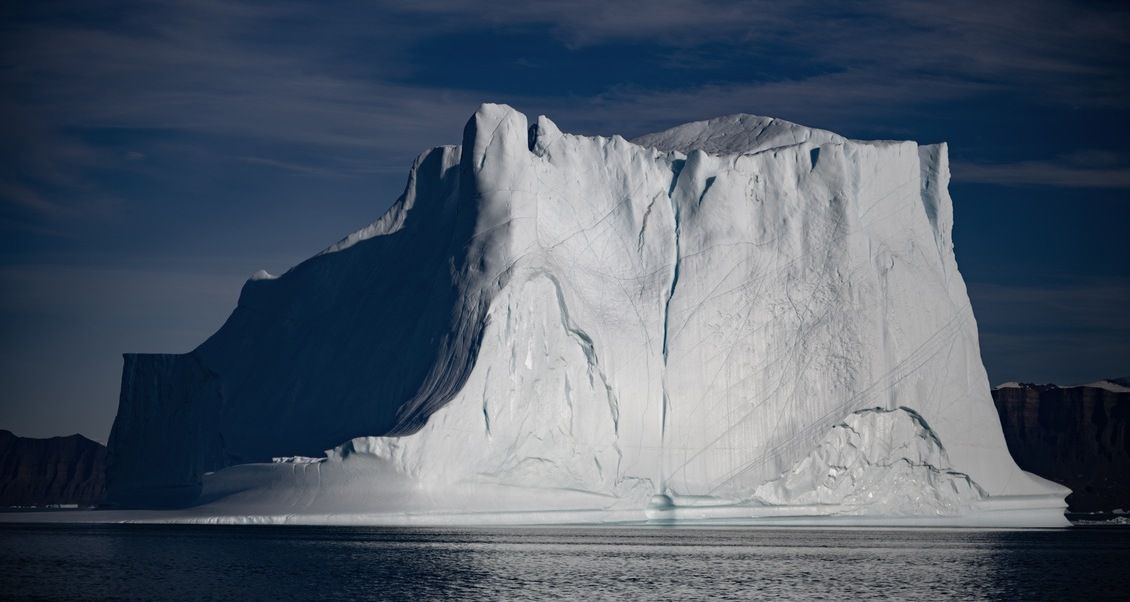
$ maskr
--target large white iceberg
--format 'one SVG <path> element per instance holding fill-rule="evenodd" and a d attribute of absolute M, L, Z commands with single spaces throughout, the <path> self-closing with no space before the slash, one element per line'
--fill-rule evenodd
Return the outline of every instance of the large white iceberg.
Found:
<path fill-rule="evenodd" d="M 109 495 L 121 505 L 185 505 L 162 520 L 305 522 L 432 523 L 655 521 L 794 522 L 821 520 L 857 523 L 882 519 L 903 524 L 1064 525 L 1064 488 L 1019 470 L 1007 452 L 979 353 L 976 324 L 954 257 L 946 146 L 885 141 L 861 142 L 775 119 L 742 115 L 689 124 L 634 140 L 564 134 L 545 116 L 532 123 L 510 107 L 483 104 L 465 128 L 462 145 L 428 150 L 413 165 L 405 193 L 383 217 L 277 278 L 261 272 L 246 283 L 235 312 L 217 333 L 189 355 L 127 355 L 120 408 L 110 442 Z"/>

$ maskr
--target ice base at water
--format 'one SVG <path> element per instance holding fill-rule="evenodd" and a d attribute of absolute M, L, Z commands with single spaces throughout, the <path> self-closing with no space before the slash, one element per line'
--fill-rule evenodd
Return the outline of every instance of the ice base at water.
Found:
<path fill-rule="evenodd" d="M 329 451 L 324 458 L 278 458 L 275 463 L 239 465 L 206 476 L 201 506 L 151 515 L 112 513 L 116 520 L 228 524 L 500 525 L 622 524 L 655 525 L 846 526 L 1049 527 L 1070 525 L 1063 516 L 1062 500 L 1049 496 L 990 496 L 966 475 L 952 470 L 944 445 L 921 416 L 906 407 L 887 410 L 876 408 L 855 412 L 833 427 L 822 441 L 792 469 L 758 487 L 750 498 L 736 499 L 673 493 L 656 494 L 645 481 L 616 495 L 570 488 L 520 487 L 484 478 L 471 478 L 449 483 L 428 482 L 402 474 L 384 458 L 379 439 L 361 438 Z"/>

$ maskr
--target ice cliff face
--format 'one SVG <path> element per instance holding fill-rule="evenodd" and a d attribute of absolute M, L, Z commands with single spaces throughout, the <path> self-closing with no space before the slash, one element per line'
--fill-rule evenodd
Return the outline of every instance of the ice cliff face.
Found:
<path fill-rule="evenodd" d="M 1020 471 L 1007 453 L 979 355 L 976 326 L 953 253 L 946 149 L 907 142 L 860 142 L 782 121 L 744 115 L 690 124 L 636 140 L 568 135 L 543 116 L 533 123 L 507 106 L 483 105 L 466 127 L 462 145 L 428 151 L 414 164 L 405 193 L 384 217 L 275 279 L 264 273 L 246 283 L 235 312 L 220 331 L 189 355 L 128 357 L 121 406 L 111 441 L 111 495 L 126 503 L 154 488 L 196 494 L 204 471 L 281 456 L 314 456 L 345 441 L 320 475 L 349 473 L 349 458 L 362 458 L 413 491 L 453 494 L 487 490 L 530 493 L 508 497 L 511 510 L 642 508 L 653 493 L 749 501 L 760 486 L 794 468 L 851 415 L 866 408 L 911 409 L 945 445 L 951 467 L 989 496 L 1029 496 L 1054 514 L 1067 491 Z M 418 500 L 381 507 L 382 512 L 461 510 Z M 536 495 L 568 491 L 552 503 Z"/>

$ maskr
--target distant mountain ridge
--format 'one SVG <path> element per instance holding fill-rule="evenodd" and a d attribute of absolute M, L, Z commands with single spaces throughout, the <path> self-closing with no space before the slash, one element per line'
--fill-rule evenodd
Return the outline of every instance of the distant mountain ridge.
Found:
<path fill-rule="evenodd" d="M 55 437 L 42 439 L 17 436 L 6 430 L 0 430 L 0 507 L 39 507 L 55 505 L 93 506 L 101 502 L 105 494 L 105 471 L 106 449 L 103 445 L 77 434 L 65 437 Z"/>
<path fill-rule="evenodd" d="M 1087 512 L 1130 509 L 1130 377 L 1105 379 L 1084 385 L 1065 386 L 1012 382 L 1000 384 L 992 392 L 1010 453 L 1023 469 L 1068 486 L 1074 491 L 1067 499 L 1070 511 Z"/>

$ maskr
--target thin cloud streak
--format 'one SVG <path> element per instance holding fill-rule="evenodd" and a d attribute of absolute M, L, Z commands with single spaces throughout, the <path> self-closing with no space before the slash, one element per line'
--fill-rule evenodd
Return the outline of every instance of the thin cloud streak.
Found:
<path fill-rule="evenodd" d="M 70 128 L 163 128 L 245 138 L 280 144 L 320 146 L 341 153 L 410 156 L 428 146 L 452 141 L 450 133 L 481 100 L 503 100 L 525 105 L 586 106 L 600 116 L 585 118 L 585 129 L 606 132 L 641 114 L 637 128 L 688 120 L 688 107 L 702 118 L 739 111 L 777 114 L 804 105 L 808 114 L 878 112 L 917 103 L 939 102 L 1046 80 L 1030 94 L 1062 89 L 1046 78 L 1091 74 L 1102 90 L 1081 89 L 1079 101 L 1108 102 L 1126 90 L 1125 64 L 1103 65 L 1099 59 L 1126 45 L 1114 23 L 1126 22 L 1125 11 L 1065 10 L 1061 3 L 1045 2 L 992 10 L 939 10 L 926 3 L 894 4 L 872 12 L 803 9 L 794 3 L 749 5 L 663 1 L 642 12 L 623 2 L 534 3 L 506 5 L 435 0 L 384 9 L 383 13 L 409 16 L 417 38 L 469 27 L 552 25 L 561 37 L 593 43 L 656 37 L 674 47 L 722 41 L 744 48 L 767 41 L 799 49 L 833 68 L 831 72 L 795 80 L 743 86 L 711 85 L 679 89 L 613 90 L 563 103 L 552 98 L 489 98 L 478 92 L 395 84 L 399 70 L 380 67 L 401 64 L 409 42 L 402 20 L 379 19 L 381 13 L 368 12 L 371 37 L 389 33 L 390 42 L 372 51 L 380 58 L 363 75 L 342 66 L 318 38 L 284 51 L 253 34 L 273 19 L 329 21 L 321 12 L 292 5 L 281 8 L 246 3 L 187 5 L 178 3 L 131 18 L 140 24 L 124 32 L 75 25 L 20 28 L 8 40 L 22 68 L 7 71 L 8 88 L 24 91 L 19 108 L 29 116 Z"/>
<path fill-rule="evenodd" d="M 1056 382 L 1063 384 L 1092 381 L 1098 378 L 1125 376 L 1130 350 L 1130 279 L 1085 279 L 1066 277 L 1044 284 L 1007 284 L 971 282 L 967 285 L 978 322 L 984 357 L 992 357 L 993 361 L 988 367 L 994 384 L 1011 380 Z"/>
<path fill-rule="evenodd" d="M 548 115 L 582 131 L 605 134 L 620 133 L 633 137 L 690 121 L 737 113 L 748 113 L 785 118 L 818 127 L 829 122 L 840 125 L 855 123 L 899 111 L 912 111 L 924 104 L 940 103 L 991 90 L 992 84 L 972 83 L 940 77 L 923 76 L 912 81 L 893 81 L 856 71 L 850 71 L 795 80 L 750 84 L 718 85 L 663 91 L 632 89 L 619 89 L 590 98 L 540 104 L 547 107 Z M 610 123 L 617 124 L 616 131 L 607 131 Z"/>
<path fill-rule="evenodd" d="M 636 3 L 611 0 L 586 0 L 564 3 L 542 0 L 517 4 L 486 4 L 461 0 L 424 0 L 406 5 L 385 3 L 392 11 L 486 27 L 548 26 L 566 43 L 585 45 L 645 39 L 677 48 L 692 48 L 711 41 L 743 47 L 772 44 L 798 50 L 809 58 L 843 70 L 865 70 L 887 79 L 933 74 L 982 83 L 1026 87 L 1026 94 L 1052 102 L 1091 105 L 1123 105 L 1130 81 L 1126 74 L 1130 45 L 1125 33 L 1130 27 L 1130 10 L 1118 4 L 1082 6 L 1078 3 L 1052 0 L 987 4 L 973 0 L 946 3 L 893 1 L 822 8 L 799 2 L 722 3 L 667 0 L 649 5 L 649 11 L 639 11 Z M 1063 78 L 1071 78 L 1076 85 L 1062 87 Z M 1078 86 L 1080 76 L 1086 76 L 1089 86 Z"/>
<path fill-rule="evenodd" d="M 1061 161 L 1026 161 L 1011 163 L 987 164 L 956 162 L 950 167 L 954 180 L 960 182 L 1014 186 L 1036 186 L 1066 188 L 1130 189 L 1130 167 L 1105 168 L 1101 167 L 1093 168 L 1074 166 Z"/>
<path fill-rule="evenodd" d="M 1006 284 L 979 282 L 969 282 L 970 295 L 977 311 L 992 315 L 992 323 L 1001 329 L 1026 326 L 1036 323 L 1070 323 L 1073 328 L 1082 328 L 1126 334 L 1126 349 L 1130 351 L 1130 279 L 1084 279 L 1068 277 L 1044 284 Z M 1051 319 L 1034 320 L 1035 314 Z"/>

